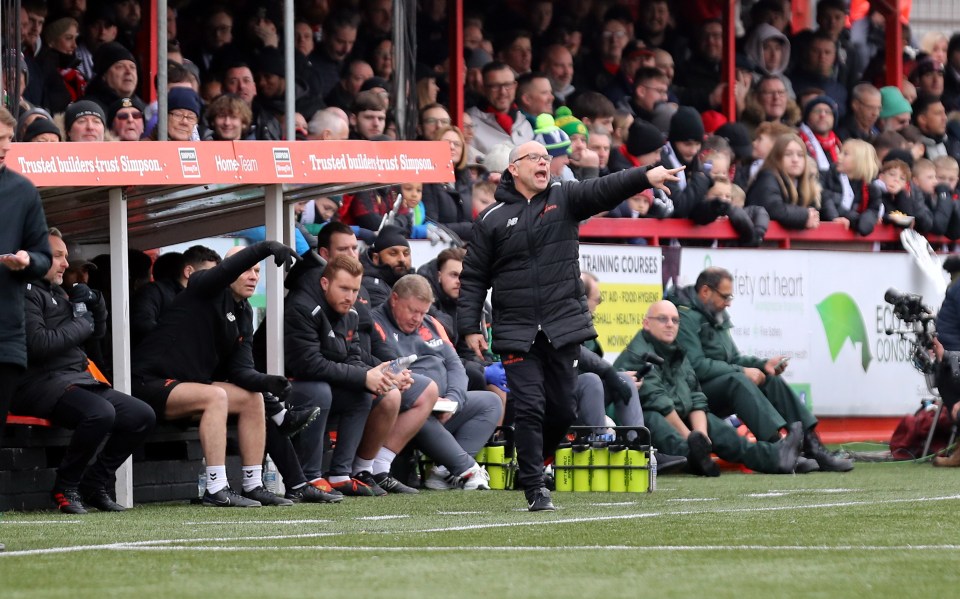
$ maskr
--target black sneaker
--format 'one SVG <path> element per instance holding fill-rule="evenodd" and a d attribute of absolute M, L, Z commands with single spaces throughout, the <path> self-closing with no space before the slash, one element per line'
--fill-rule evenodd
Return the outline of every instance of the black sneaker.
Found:
<path fill-rule="evenodd" d="M 380 487 L 371 472 L 367 471 L 362 471 L 352 476 L 355 480 L 370 488 L 374 496 L 383 496 L 387 495 L 387 491 Z"/>
<path fill-rule="evenodd" d="M 246 489 L 241 493 L 242 497 L 258 502 L 263 506 L 291 506 L 294 502 L 288 499 L 279 496 L 269 491 L 262 485 L 248 491 Z"/>
<path fill-rule="evenodd" d="M 657 470 L 658 474 L 665 473 L 679 468 L 687 464 L 687 458 L 683 456 L 674 456 L 657 452 Z"/>
<path fill-rule="evenodd" d="M 279 431 L 288 437 L 292 437 L 298 434 L 315 420 L 322 413 L 322 408 L 316 408 L 294 409 L 287 409 L 283 422 L 278 427 Z"/>
<path fill-rule="evenodd" d="M 228 486 L 212 494 L 206 490 L 202 499 L 202 505 L 213 507 L 261 507 L 262 504 L 258 501 L 249 499 L 238 494 Z"/>
<path fill-rule="evenodd" d="M 111 512 L 123 512 L 127 509 L 115 502 L 110 496 L 106 489 L 100 489 L 88 493 L 84 493 L 83 497 L 83 501 L 86 506 L 95 508 L 100 511 Z"/>
<path fill-rule="evenodd" d="M 343 494 L 338 492 L 328 493 L 320 490 L 309 483 L 295 489 L 288 489 L 285 494 L 285 498 L 295 503 L 337 503 L 343 500 Z"/>
<path fill-rule="evenodd" d="M 51 495 L 53 500 L 57 505 L 59 511 L 63 513 L 75 515 L 82 515 L 88 513 L 83 505 L 80 493 L 76 488 L 67 488 L 60 490 L 54 490 Z"/>
<path fill-rule="evenodd" d="M 713 461 L 711 456 L 712 450 L 712 445 L 706 436 L 702 432 L 694 431 L 689 434 L 687 441 L 689 450 L 688 465 L 695 474 L 711 477 L 716 477 L 720 476 L 720 470 Z"/>
<path fill-rule="evenodd" d="M 551 500 L 550 492 L 545 488 L 526 490 L 525 494 L 528 504 L 528 509 L 530 512 L 545 511 L 555 511 L 556 509 Z"/>
<path fill-rule="evenodd" d="M 373 475 L 374 482 L 381 488 L 388 493 L 405 494 L 418 494 L 419 490 L 404 484 L 394 477 L 388 472 Z"/>

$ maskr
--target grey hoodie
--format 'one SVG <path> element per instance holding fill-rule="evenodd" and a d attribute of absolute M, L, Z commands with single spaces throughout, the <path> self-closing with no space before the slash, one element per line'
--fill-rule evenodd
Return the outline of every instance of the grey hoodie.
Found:
<path fill-rule="evenodd" d="M 789 64 L 790 56 L 790 43 L 785 34 L 769 24 L 764 23 L 757 26 L 749 39 L 747 40 L 745 50 L 747 57 L 756 64 L 759 70 L 768 75 L 782 75 Z M 781 64 L 771 69 L 765 67 L 763 59 L 763 43 L 771 39 L 776 39 L 780 41 L 784 49 L 781 58 Z"/>
<path fill-rule="evenodd" d="M 395 324 L 388 301 L 371 312 L 374 322 L 374 335 L 378 335 L 389 348 L 394 351 L 397 357 L 417 354 L 417 360 L 410 368 L 411 372 L 427 377 L 437 384 L 440 397 L 455 401 L 461 404 L 465 401 L 468 382 L 466 372 L 462 363 L 440 323 L 431 316 L 426 314 L 420 327 L 412 333 L 405 333 Z"/>

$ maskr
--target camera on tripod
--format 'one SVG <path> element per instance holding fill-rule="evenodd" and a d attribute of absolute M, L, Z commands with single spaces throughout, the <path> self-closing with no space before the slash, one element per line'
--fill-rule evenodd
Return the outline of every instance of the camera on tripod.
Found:
<path fill-rule="evenodd" d="M 885 301 L 893 306 L 894 315 L 902 321 L 908 328 L 897 330 L 889 328 L 885 331 L 887 335 L 898 335 L 903 339 L 909 340 L 912 345 L 911 356 L 912 364 L 917 370 L 926 375 L 934 374 L 936 367 L 936 360 L 932 353 L 934 339 L 936 335 L 935 326 L 935 315 L 930 307 L 924 304 L 922 296 L 918 294 L 906 293 L 890 287 L 884 294 Z"/>

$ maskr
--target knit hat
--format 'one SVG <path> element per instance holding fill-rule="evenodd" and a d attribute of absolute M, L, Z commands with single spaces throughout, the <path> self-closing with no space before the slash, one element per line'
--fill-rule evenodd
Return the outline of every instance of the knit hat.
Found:
<path fill-rule="evenodd" d="M 190 88 L 178 87 L 170 89 L 168 93 L 168 112 L 178 109 L 190 110 L 199 116 L 202 112 L 201 101 L 197 93 Z"/>
<path fill-rule="evenodd" d="M 914 161 L 912 154 L 907 150 L 899 148 L 895 148 L 890 150 L 883 158 L 880 170 L 883 171 L 883 167 L 882 165 L 894 160 L 899 160 L 907 164 L 907 166 L 912 170 Z"/>
<path fill-rule="evenodd" d="M 944 65 L 930 56 L 926 56 L 919 60 L 910 75 L 909 80 L 916 85 L 919 83 L 919 79 L 924 75 L 935 72 L 944 73 Z"/>
<path fill-rule="evenodd" d="M 115 42 L 108 42 L 97 49 L 94 56 L 94 71 L 97 75 L 102 77 L 115 63 L 125 60 L 130 61 L 136 64 L 135 58 L 129 50 L 119 43 Z"/>
<path fill-rule="evenodd" d="M 360 91 L 367 91 L 376 88 L 381 88 L 385 90 L 390 90 L 390 85 L 388 81 L 381 77 L 375 76 L 365 80 L 361 86 Z"/>
<path fill-rule="evenodd" d="M 23 141 L 23 137 L 26 131 L 27 126 L 27 120 L 34 115 L 39 115 L 49 120 L 53 119 L 52 115 L 45 109 L 40 107 L 35 107 L 21 113 L 20 114 L 17 121 L 17 141 Z"/>
<path fill-rule="evenodd" d="M 893 86 L 888 86 L 880 89 L 881 94 L 882 106 L 879 118 L 884 119 L 892 117 L 901 114 L 912 114 L 912 109 L 910 104 L 906 99 L 898 88 Z"/>
<path fill-rule="evenodd" d="M 626 142 L 626 149 L 633 156 L 638 157 L 655 151 L 659 151 L 664 145 L 665 141 L 662 133 L 658 128 L 647 122 L 638 119 L 631 125 Z"/>
<path fill-rule="evenodd" d="M 261 51 L 257 64 L 257 72 L 271 74 L 281 77 L 285 77 L 285 66 L 284 57 L 281 51 L 277 48 L 269 47 L 264 47 Z"/>
<path fill-rule="evenodd" d="M 535 136 L 534 140 L 542 144 L 546 149 L 549 155 L 555 157 L 567 156 L 568 150 L 570 146 L 570 140 L 568 135 L 556 125 L 552 115 L 545 113 L 538 116 L 536 120 Z"/>
<path fill-rule="evenodd" d="M 746 159 L 752 157 L 752 145 L 750 135 L 748 130 L 742 123 L 727 123 L 715 130 L 714 134 L 727 139 L 737 159 Z"/>
<path fill-rule="evenodd" d="M 396 226 L 392 225 L 386 225 L 379 232 L 374 241 L 372 248 L 373 252 L 378 253 L 392 247 L 398 246 L 409 247 L 409 243 L 403 234 L 403 230 Z"/>
<path fill-rule="evenodd" d="M 33 141 L 38 136 L 45 133 L 52 133 L 57 135 L 59 141 L 63 141 L 63 134 L 53 121 L 44 118 L 38 118 L 31 123 L 26 129 L 22 141 L 27 142 Z"/>
<path fill-rule="evenodd" d="M 668 140 L 672 142 L 693 141 L 697 141 L 702 142 L 705 134 L 704 127 L 700 114 L 693 108 L 688 106 L 681 106 L 673 116 L 670 121 Z"/>
<path fill-rule="evenodd" d="M 590 136 L 585 125 L 573 115 L 569 107 L 563 106 L 557 109 L 555 116 L 555 125 L 565 132 L 568 136 L 579 135 L 583 135 L 586 139 Z"/>
<path fill-rule="evenodd" d="M 135 96 L 131 98 L 121 98 L 112 103 L 109 107 L 107 113 L 107 126 L 112 128 L 115 117 L 120 110 L 128 108 L 135 108 L 142 113 L 145 109 L 145 106 L 141 100 Z"/>
<path fill-rule="evenodd" d="M 728 122 L 726 117 L 720 112 L 713 110 L 707 110 L 702 115 L 702 120 L 705 132 L 709 134 L 713 134 L 721 126 Z"/>
<path fill-rule="evenodd" d="M 466 58 L 466 65 L 468 69 L 481 69 L 493 60 L 490 54 L 485 50 L 481 48 L 473 49 Z"/>
<path fill-rule="evenodd" d="M 817 95 L 806 103 L 803 108 L 802 119 L 805 123 L 814 107 L 820 104 L 825 104 L 831 109 L 834 119 L 834 123 L 837 123 L 838 117 L 838 107 L 836 102 L 830 97 L 823 95 Z"/>
<path fill-rule="evenodd" d="M 89 100 L 81 100 L 67 105 L 64 117 L 65 131 L 68 133 L 77 119 L 84 116 L 97 116 L 106 127 L 107 119 L 101 106 L 96 102 Z"/>

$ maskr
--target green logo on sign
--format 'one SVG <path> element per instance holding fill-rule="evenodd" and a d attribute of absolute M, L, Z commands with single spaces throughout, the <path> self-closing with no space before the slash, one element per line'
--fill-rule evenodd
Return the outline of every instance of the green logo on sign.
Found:
<path fill-rule="evenodd" d="M 861 313 L 855 301 L 847 294 L 838 292 L 830 295 L 816 306 L 821 318 L 825 331 L 832 360 L 835 361 L 842 347 L 848 341 L 854 344 L 860 344 L 862 369 L 866 372 L 872 359 L 863 318 Z"/>

